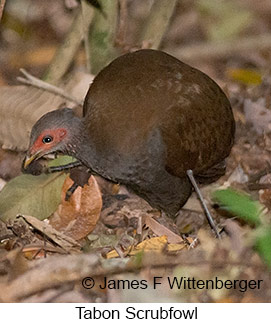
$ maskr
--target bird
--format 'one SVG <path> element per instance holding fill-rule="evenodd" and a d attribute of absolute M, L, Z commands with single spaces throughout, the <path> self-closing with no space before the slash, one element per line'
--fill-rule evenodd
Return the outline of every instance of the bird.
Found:
<path fill-rule="evenodd" d="M 225 173 L 225 160 L 229 155 L 234 142 L 235 123 L 230 102 L 218 84 L 201 71 L 160 50 L 143 49 L 119 56 L 99 72 L 90 86 L 84 101 L 82 117 L 76 116 L 72 109 L 65 108 L 52 111 L 42 116 L 32 128 L 29 146 L 23 165 L 24 171 L 35 161 L 51 153 L 60 153 L 72 156 L 78 161 L 75 165 L 84 165 L 90 172 L 112 182 L 125 185 L 128 189 L 144 199 L 153 207 L 164 212 L 170 217 L 175 217 L 191 195 L 193 187 L 187 173 L 189 169 L 199 184 L 212 183 Z"/>

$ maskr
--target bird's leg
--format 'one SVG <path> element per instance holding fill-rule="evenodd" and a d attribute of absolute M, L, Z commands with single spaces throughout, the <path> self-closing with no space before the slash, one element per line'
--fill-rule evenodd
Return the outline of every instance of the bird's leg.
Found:
<path fill-rule="evenodd" d="M 80 161 L 74 161 L 76 162 L 72 162 L 65 165 L 56 166 L 48 167 L 45 171 L 45 173 L 51 173 L 58 172 L 66 170 L 70 170 L 83 165 L 82 164 Z M 74 192 L 78 187 L 78 186 L 82 186 L 75 181 L 74 182 L 71 186 L 67 191 L 65 197 L 65 201 L 68 201 Z M 90 176 L 89 174 L 88 178 Z"/>
<path fill-rule="evenodd" d="M 66 192 L 65 197 L 65 201 L 68 201 L 74 192 L 80 185 L 78 183 L 74 182 L 69 188 Z"/>
<path fill-rule="evenodd" d="M 221 237 L 219 233 L 212 217 L 210 213 L 204 200 L 200 190 L 197 184 L 193 174 L 193 172 L 190 168 L 190 170 L 187 170 L 187 175 L 191 183 L 194 188 L 197 195 L 199 199 L 210 226 L 213 230 L 214 231 L 217 238 L 221 239 Z"/>
<path fill-rule="evenodd" d="M 73 183 L 66 192 L 65 199 L 67 202 L 77 188 L 80 186 L 80 187 L 84 187 L 84 185 L 88 184 L 89 179 L 92 174 L 90 169 L 85 166 L 80 165 L 82 166 L 78 167 L 76 167 L 71 169 L 70 174 L 70 178 L 73 182 Z"/>
<path fill-rule="evenodd" d="M 72 162 L 65 165 L 56 166 L 48 167 L 45 171 L 45 173 L 51 173 L 58 172 L 66 170 L 70 170 L 71 169 L 82 165 L 83 164 L 79 161 L 74 161 L 76 162 Z"/>

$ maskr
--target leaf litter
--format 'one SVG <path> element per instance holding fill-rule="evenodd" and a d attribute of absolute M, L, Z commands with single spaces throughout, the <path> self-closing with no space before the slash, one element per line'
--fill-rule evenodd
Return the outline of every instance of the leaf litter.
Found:
<path fill-rule="evenodd" d="M 72 300 L 74 302 L 117 301 L 142 301 L 217 302 L 262 302 L 270 301 L 270 272 L 254 248 L 258 248 L 265 254 L 271 254 L 265 247 L 270 244 L 268 226 L 257 237 L 262 237 L 255 246 L 251 235 L 252 229 L 247 223 L 236 219 L 234 214 L 230 213 L 234 208 L 225 210 L 212 197 L 212 192 L 220 186 L 224 190 L 230 185 L 235 189 L 248 193 L 252 198 L 249 202 L 260 200 L 266 206 L 261 218 L 264 224 L 270 223 L 271 197 L 270 188 L 261 188 L 263 184 L 270 184 L 269 176 L 258 174 L 263 170 L 267 170 L 270 159 L 270 84 L 264 80 L 263 75 L 255 63 L 264 60 L 257 54 L 246 53 L 246 59 L 240 55 L 238 68 L 229 66 L 225 67 L 225 62 L 215 61 L 211 64 L 199 62 L 211 75 L 223 85 L 232 101 L 237 122 L 237 139 L 228 163 L 227 174 L 217 182 L 215 186 L 210 185 L 204 194 L 212 213 L 223 232 L 221 242 L 215 240 L 211 234 L 195 202 L 191 212 L 186 205 L 181 211 L 176 226 L 165 224 L 157 212 L 141 201 L 128 193 L 114 192 L 104 192 L 105 185 L 101 187 L 103 202 L 103 209 L 99 215 L 99 192 L 94 194 L 94 205 L 89 197 L 82 203 L 84 188 L 78 188 L 76 199 L 65 203 L 63 196 L 68 186 L 58 185 L 57 202 L 42 215 L 38 207 L 32 212 L 23 212 L 20 205 L 24 203 L 24 199 L 16 201 L 13 189 L 0 196 L 0 206 L 6 198 L 10 203 L 9 211 L 12 216 L 4 222 L 0 222 L 0 300 L 5 301 L 27 302 Z M 51 108 L 57 108 L 64 102 L 32 88 L 21 86 L 1 88 L 5 113 L 0 119 L 0 129 L 5 131 L 1 139 L 1 144 L 8 148 L 26 149 L 30 129 L 37 118 Z M 163 287 L 154 292 L 150 289 L 145 291 L 111 290 L 84 290 L 81 285 L 81 279 L 90 275 L 100 281 L 105 276 L 114 279 L 145 279 L 150 281 L 154 275 L 169 277 L 193 276 L 202 279 L 213 279 L 216 275 L 222 279 L 264 279 L 264 285 L 261 290 L 243 293 L 239 291 L 183 291 L 176 288 L 169 290 Z M 239 33 L 245 32 L 252 22 L 253 17 L 247 9 L 243 10 L 242 19 L 237 19 L 231 14 L 234 1 L 221 13 L 220 8 L 215 8 L 216 12 L 211 12 L 211 19 L 207 27 L 206 38 L 236 38 Z M 79 235 L 72 230 L 76 221 L 76 215 L 91 219 L 89 227 Z M 187 34 L 181 31 L 172 36 L 182 38 L 186 43 L 191 33 L 190 26 Z M 203 25 L 199 14 L 195 14 L 193 20 L 197 28 Z M 221 24 L 214 19 L 218 12 L 222 17 Z M 57 224 L 57 231 L 48 225 L 48 221 Z M 50 220 L 32 219 L 30 215 L 39 216 Z M 228 80 L 223 79 L 220 72 L 225 70 Z M 179 250 L 170 251 L 170 245 L 176 245 Z M 210 0 L 205 6 L 207 10 L 212 10 Z M 240 212 L 246 207 L 246 201 L 242 201 Z M 118 257 L 109 259 L 105 256 L 111 253 Z M 15 219 L 17 213 L 22 213 L 23 218 Z M 252 190 L 248 183 L 258 184 Z M 177 234 L 176 228 L 183 233 L 182 238 Z M 183 26 L 176 17 L 175 25 Z M 186 8 L 185 14 L 191 13 L 191 8 Z M 10 120 L 5 122 L 5 115 L 10 115 Z M 261 83 L 252 90 L 250 85 Z M 225 221 L 225 217 L 230 215 L 234 218 Z M 232 28 L 224 28 L 224 25 L 232 24 Z M 69 181 L 66 174 L 62 174 L 64 180 Z M 16 128 L 17 132 L 11 133 L 10 128 Z M 0 211 L 0 216 L 5 218 L 5 212 Z M 85 189 L 91 189 L 92 183 L 88 184 Z M 16 118 L 17 105 L 20 118 Z M 29 195 L 36 195 L 34 188 Z M 75 83 L 76 92 L 81 91 Z M 83 99 L 84 92 L 78 98 Z M 93 213 L 89 212 L 91 208 L 95 209 Z M 246 65 L 255 67 L 248 69 Z M 85 90 L 89 86 L 86 81 Z M 38 107 L 43 106 L 42 111 Z"/>

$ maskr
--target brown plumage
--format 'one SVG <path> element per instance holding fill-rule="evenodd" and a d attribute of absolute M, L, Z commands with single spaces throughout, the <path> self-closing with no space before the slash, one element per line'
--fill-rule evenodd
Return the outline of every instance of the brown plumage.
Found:
<path fill-rule="evenodd" d="M 153 206 L 163 210 L 173 216 L 187 200 L 191 193 L 191 186 L 185 172 L 191 168 L 200 182 L 212 182 L 225 172 L 224 160 L 229 154 L 233 143 L 235 126 L 230 103 L 218 85 L 205 74 L 183 63 L 164 52 L 152 50 L 141 50 L 118 57 L 97 75 L 85 99 L 82 120 L 75 117 L 71 111 L 67 109 L 51 112 L 41 118 L 33 128 L 28 155 L 30 162 L 50 152 L 59 151 L 74 156 L 94 172 L 112 181 L 122 183 L 144 198 Z M 48 143 L 43 143 L 42 139 L 47 135 L 54 138 Z"/>

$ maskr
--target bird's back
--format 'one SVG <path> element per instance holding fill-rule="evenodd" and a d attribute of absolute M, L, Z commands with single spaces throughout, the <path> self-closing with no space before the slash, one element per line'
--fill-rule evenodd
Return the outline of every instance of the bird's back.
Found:
<path fill-rule="evenodd" d="M 165 152 L 164 160 L 165 168 L 170 174 L 180 177 L 185 176 L 186 169 L 193 169 L 196 174 L 200 175 L 206 173 L 208 169 L 221 162 L 228 156 L 233 142 L 234 132 L 234 122 L 231 107 L 226 97 L 219 87 L 205 74 L 160 51 L 148 50 L 142 50 L 124 55 L 116 59 L 99 73 L 90 87 L 84 103 L 84 122 L 88 133 L 94 143 L 98 153 L 120 156 L 125 160 L 126 156 L 136 155 L 148 140 L 153 133 L 159 131 Z"/>

